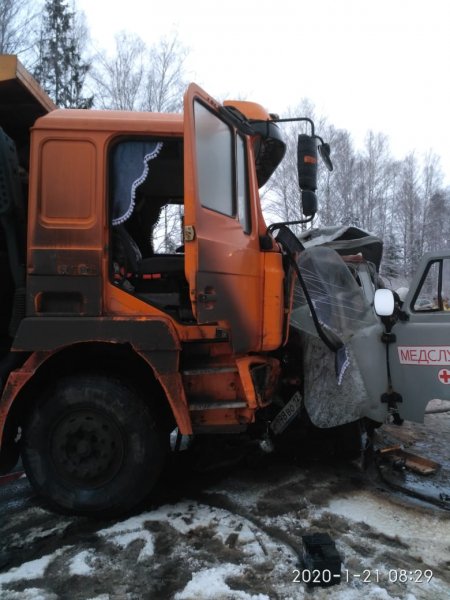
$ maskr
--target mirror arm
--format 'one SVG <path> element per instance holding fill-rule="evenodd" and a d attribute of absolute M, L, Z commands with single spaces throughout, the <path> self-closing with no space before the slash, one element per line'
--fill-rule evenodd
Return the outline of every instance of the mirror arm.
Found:
<path fill-rule="evenodd" d="M 319 139 L 323 142 L 320 137 L 315 134 L 315 128 L 314 123 L 311 119 L 307 117 L 289 118 L 287 118 L 281 119 L 277 117 L 272 119 L 272 122 L 280 123 L 285 122 L 307 122 L 310 124 L 311 130 L 311 137 L 319 138 Z"/>
<path fill-rule="evenodd" d="M 267 227 L 266 234 L 266 235 L 269 233 L 273 233 L 274 230 L 278 229 L 282 226 L 286 225 L 292 225 L 305 224 L 309 223 L 313 220 L 315 215 L 314 215 L 302 220 L 292 221 L 273 223 Z"/>

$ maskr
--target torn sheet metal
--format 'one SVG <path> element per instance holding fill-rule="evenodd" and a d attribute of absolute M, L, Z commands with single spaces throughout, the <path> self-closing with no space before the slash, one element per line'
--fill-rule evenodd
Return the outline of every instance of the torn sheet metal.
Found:
<path fill-rule="evenodd" d="M 319 322 L 328 337 L 345 350 L 345 357 L 348 361 L 347 369 L 336 368 L 336 353 L 329 350 L 319 337 L 310 309 L 300 284 L 296 282 L 294 293 L 294 305 L 291 317 L 291 326 L 301 333 L 303 359 L 304 403 L 312 422 L 319 427 L 332 427 L 351 422 L 366 416 L 378 421 L 384 421 L 387 409 L 380 404 L 380 397 L 386 387 L 386 364 L 383 346 L 380 341 L 383 328 L 375 314 L 371 304 L 349 269 L 337 252 L 328 247 L 314 246 L 299 254 L 298 264 Z"/>
<path fill-rule="evenodd" d="M 315 246 L 321 246 L 333 249 L 341 255 L 361 254 L 365 260 L 375 265 L 377 273 L 379 270 L 383 249 L 383 242 L 380 238 L 361 229 L 353 226 L 329 226 L 331 227 L 316 228 L 310 229 L 297 236 L 306 249 Z"/>

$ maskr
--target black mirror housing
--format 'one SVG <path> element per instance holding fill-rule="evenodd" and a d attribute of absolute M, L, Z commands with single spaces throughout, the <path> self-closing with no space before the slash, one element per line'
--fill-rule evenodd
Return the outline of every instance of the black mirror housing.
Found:
<path fill-rule="evenodd" d="M 317 188 L 317 143 L 316 138 L 305 134 L 299 134 L 298 138 L 297 155 L 298 176 L 299 184 L 301 190 L 315 191 Z"/>
<path fill-rule="evenodd" d="M 302 202 L 302 211 L 304 216 L 309 217 L 313 217 L 316 213 L 318 209 L 318 204 L 316 194 L 314 191 L 308 190 L 302 190 L 301 200 Z"/>

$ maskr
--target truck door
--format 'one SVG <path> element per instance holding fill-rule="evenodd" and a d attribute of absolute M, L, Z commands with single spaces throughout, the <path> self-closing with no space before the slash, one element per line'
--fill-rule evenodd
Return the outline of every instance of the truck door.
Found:
<path fill-rule="evenodd" d="M 235 352 L 245 352 L 259 350 L 261 343 L 263 283 L 261 255 L 255 220 L 252 216 L 251 201 L 255 194 L 255 183 L 250 156 L 251 150 L 248 138 L 222 107 L 195 84 L 191 84 L 184 98 L 184 124 L 185 153 L 184 176 L 185 210 L 184 221 L 185 269 L 190 288 L 190 295 L 194 314 L 200 324 L 218 323 L 218 335 L 229 335 Z"/>
<path fill-rule="evenodd" d="M 390 359 L 393 388 L 403 396 L 403 401 L 399 408 L 400 415 L 406 419 L 421 422 L 427 403 L 433 399 L 450 400 L 450 312 L 449 308 L 450 284 L 450 252 L 428 254 L 424 258 L 406 297 L 403 308 L 408 317 L 408 321 L 399 321 L 392 330 L 397 339 L 390 349 Z"/>

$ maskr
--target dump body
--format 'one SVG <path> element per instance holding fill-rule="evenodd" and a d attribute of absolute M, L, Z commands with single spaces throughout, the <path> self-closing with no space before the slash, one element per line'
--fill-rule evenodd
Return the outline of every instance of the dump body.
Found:
<path fill-rule="evenodd" d="M 19 152 L 22 147 L 25 153 L 23 160 L 27 160 L 26 151 L 29 145 L 29 130 L 33 125 L 37 118 L 55 109 L 55 104 L 21 64 L 15 55 L 2 55 L 0 59 L 0 91 L 1 95 L 0 110 L 0 122 L 4 131 L 14 140 Z"/>

